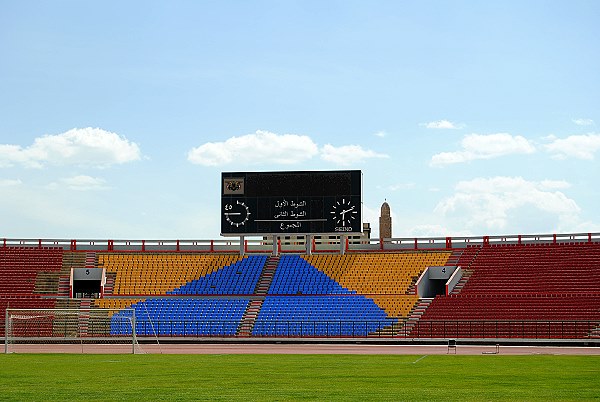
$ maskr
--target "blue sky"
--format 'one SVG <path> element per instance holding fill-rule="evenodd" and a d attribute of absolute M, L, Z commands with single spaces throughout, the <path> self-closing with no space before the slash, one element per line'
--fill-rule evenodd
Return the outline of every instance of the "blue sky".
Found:
<path fill-rule="evenodd" d="M 600 116 L 600 3 L 596 1 L 405 1 L 161 2 L 1 1 L 0 14 L 0 238 L 219 239 L 220 172 L 237 171 L 362 169 L 365 217 L 378 236 L 377 218 L 381 204 L 386 198 L 393 212 L 393 237 L 599 232 Z"/>

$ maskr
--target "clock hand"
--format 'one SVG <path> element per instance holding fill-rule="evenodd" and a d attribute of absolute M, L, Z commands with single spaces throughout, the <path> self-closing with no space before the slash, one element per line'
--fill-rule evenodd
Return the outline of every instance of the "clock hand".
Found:
<path fill-rule="evenodd" d="M 227 212 L 223 214 L 230 216 L 233 215 L 241 215 L 241 213 L 239 212 Z"/>
<path fill-rule="evenodd" d="M 343 215 L 347 214 L 346 213 L 351 211 L 354 210 L 355 207 L 354 206 L 346 210 L 344 210 L 340 213 Z"/>

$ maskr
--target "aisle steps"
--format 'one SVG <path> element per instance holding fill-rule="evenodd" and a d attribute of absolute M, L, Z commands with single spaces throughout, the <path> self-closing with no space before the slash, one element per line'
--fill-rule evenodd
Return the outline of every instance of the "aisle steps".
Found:
<path fill-rule="evenodd" d="M 408 318 L 405 323 L 403 328 L 400 331 L 402 335 L 409 336 L 411 332 L 425 312 L 434 299 L 432 298 L 421 298 L 413 308 L 410 313 Z"/>
<path fill-rule="evenodd" d="M 279 256 L 270 256 L 266 261 L 255 289 L 254 294 L 260 298 L 251 300 L 242 318 L 237 330 L 237 336 L 246 337 L 251 337 L 256 320 L 264 302 L 264 299 L 267 294 L 273 280 L 279 261 Z"/>

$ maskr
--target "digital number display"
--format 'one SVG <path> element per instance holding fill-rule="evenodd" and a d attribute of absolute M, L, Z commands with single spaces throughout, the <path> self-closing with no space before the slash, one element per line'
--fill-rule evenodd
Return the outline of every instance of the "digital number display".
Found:
<path fill-rule="evenodd" d="M 221 235 L 270 234 L 305 234 L 309 233 L 326 234 L 360 233 L 362 229 L 362 173 L 358 170 L 343 171 L 255 172 L 222 173 Z"/>

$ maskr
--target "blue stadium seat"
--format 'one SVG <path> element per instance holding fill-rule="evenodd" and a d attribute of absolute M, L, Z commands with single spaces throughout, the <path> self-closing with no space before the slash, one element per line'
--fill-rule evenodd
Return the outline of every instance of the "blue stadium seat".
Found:
<path fill-rule="evenodd" d="M 200 298 L 194 299 L 162 298 L 160 299 L 150 299 L 132 305 L 136 316 L 136 334 L 143 336 L 184 336 L 234 336 L 243 314 L 249 303 L 248 299 L 204 299 Z M 113 315 L 111 322 L 111 335 L 122 335 L 131 333 L 131 326 L 127 327 L 126 322 L 122 317 L 127 312 L 121 312 Z"/>
<path fill-rule="evenodd" d="M 316 295 L 335 294 L 355 294 L 356 292 L 343 287 L 334 280 L 316 268 L 299 256 L 295 255 L 285 255 L 280 258 L 278 266 L 268 293 L 272 295 L 293 295 L 302 294 L 307 295 L 312 294 Z"/>
<path fill-rule="evenodd" d="M 375 304 L 372 300 L 360 295 L 344 295 L 340 296 L 267 296 L 253 330 L 253 336 L 365 336 L 397 321 L 388 318 L 385 312 Z"/>
<path fill-rule="evenodd" d="M 236 295 L 245 294 L 253 294 L 255 289 L 267 257 L 262 255 L 249 256 L 232 265 L 226 266 L 201 278 L 192 281 L 167 293 L 177 295 L 224 295 L 231 294 Z"/>

